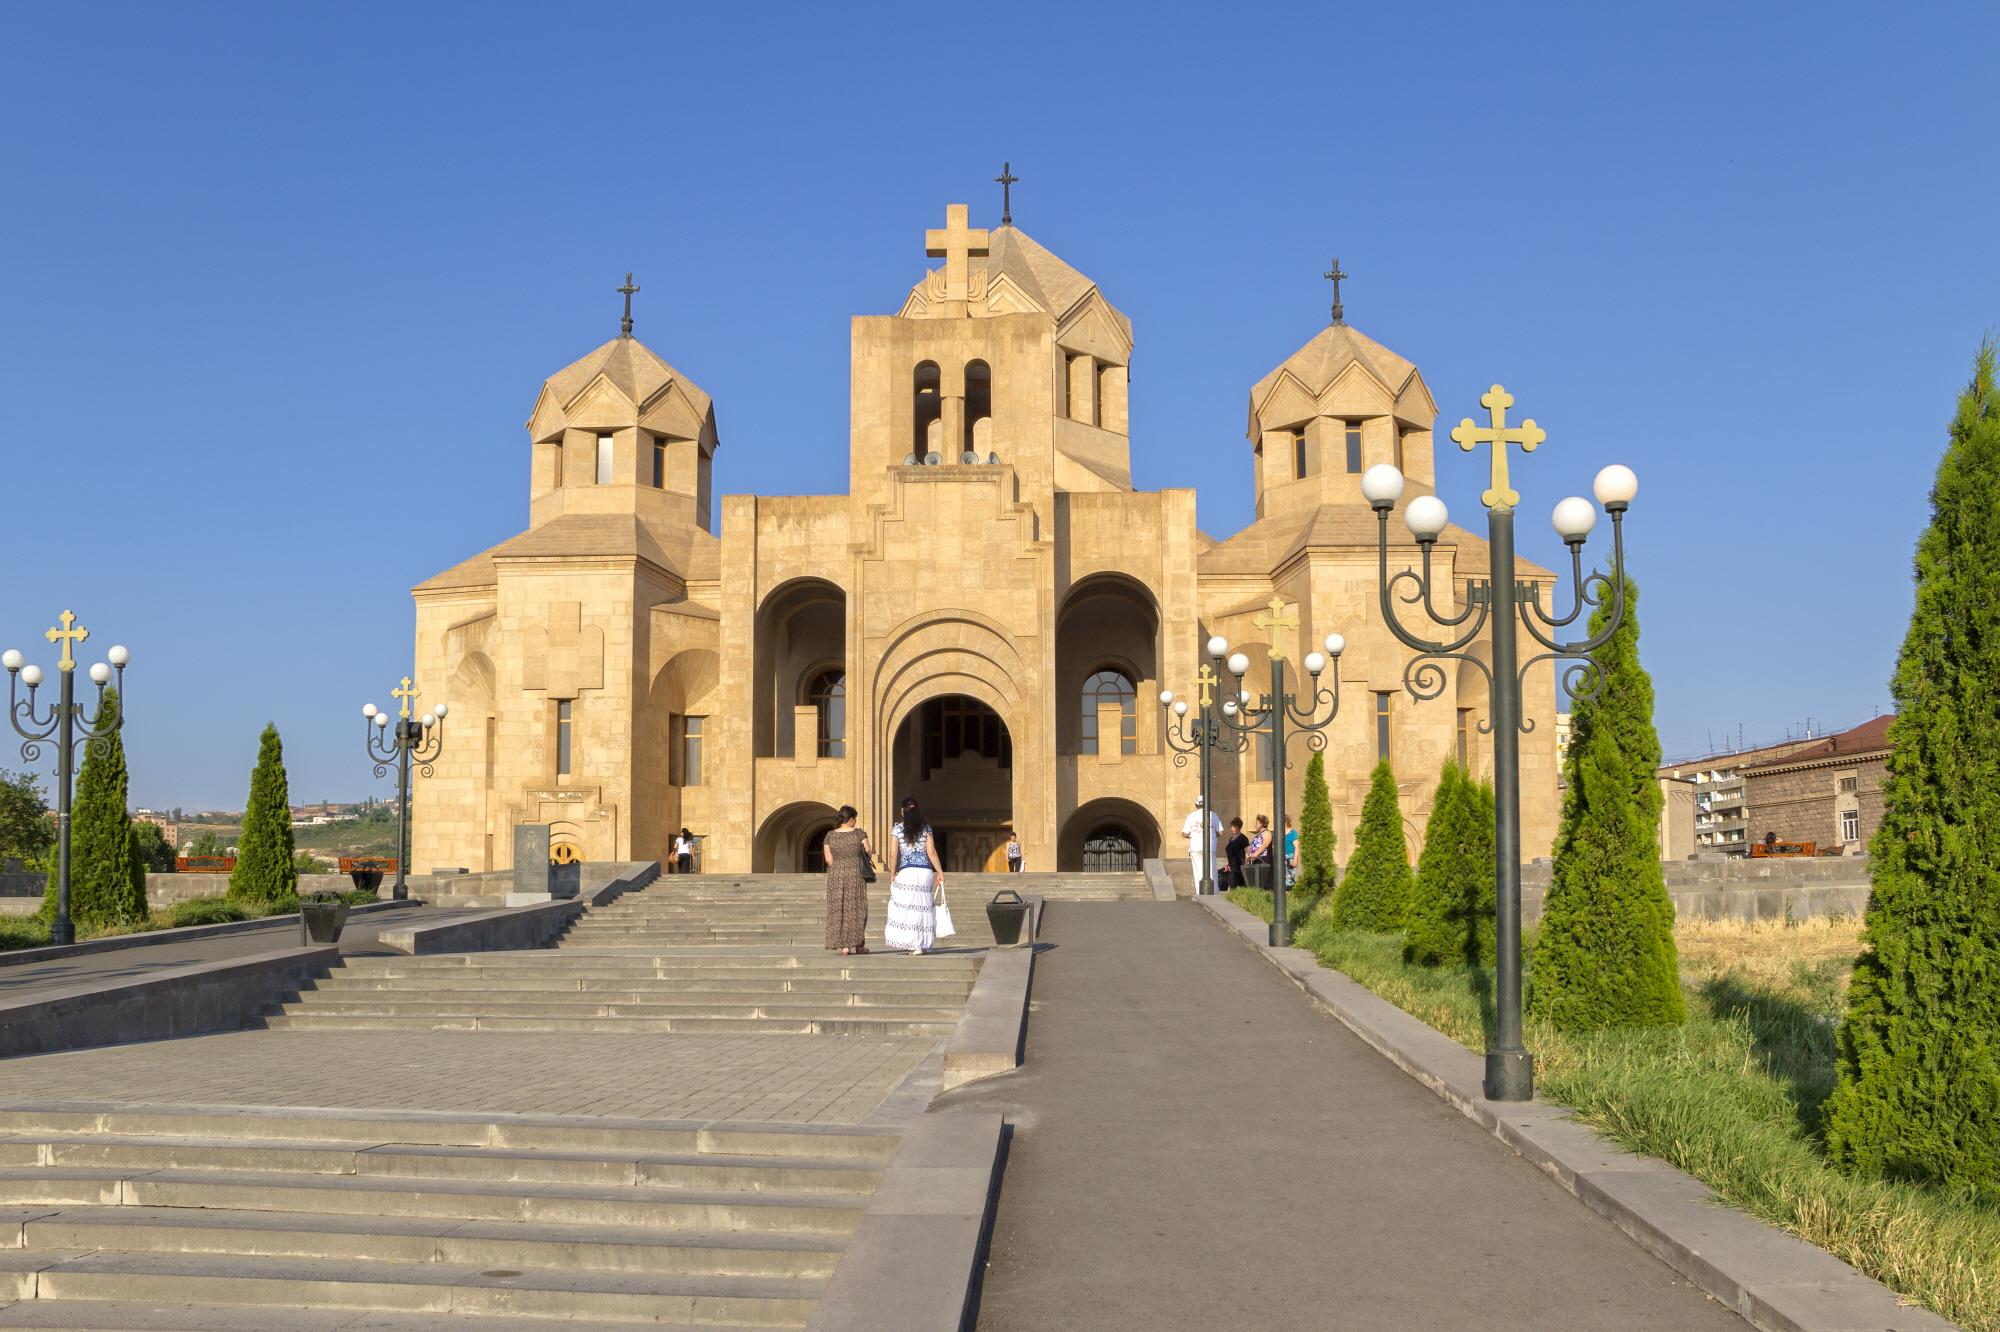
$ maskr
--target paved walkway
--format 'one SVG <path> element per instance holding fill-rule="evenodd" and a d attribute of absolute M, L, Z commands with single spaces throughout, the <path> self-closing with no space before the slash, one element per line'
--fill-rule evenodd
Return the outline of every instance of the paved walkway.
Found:
<path fill-rule="evenodd" d="M 1649 1332 L 1743 1332 L 1743 1324 L 1360 1042 L 1193 904 L 1052 904 L 1044 922 L 1024 1068 L 1013 1074 L 944 1095 L 936 1105 L 1001 1110 L 1014 1125 L 978 1325 L 993 1332 L 1064 1327 L 1174 1329 L 1480 1329 L 1484 1332 L 1631 1329 Z"/>

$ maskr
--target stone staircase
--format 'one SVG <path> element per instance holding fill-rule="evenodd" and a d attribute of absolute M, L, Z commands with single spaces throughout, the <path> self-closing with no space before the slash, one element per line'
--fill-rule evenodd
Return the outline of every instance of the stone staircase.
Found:
<path fill-rule="evenodd" d="M 554 1326 L 772 1329 L 803 1326 L 855 1227 L 898 1140 L 894 1130 L 780 1127 L 286 1110 L 261 1111 L 52 1106 L 0 1108 L 0 1327 L 209 1332 L 250 1329 L 513 1332 Z"/>
<path fill-rule="evenodd" d="M 943 1037 L 951 1034 L 978 971 L 978 953 L 945 953 L 922 958 L 877 954 L 847 958 L 821 952 L 793 955 L 694 947 L 635 942 L 618 952 L 595 952 L 574 943 L 556 950 L 412 957 L 349 957 L 340 969 L 284 1003 L 264 1019 L 266 1027 L 287 1030 L 437 1030 L 735 1034 L 760 1033 Z M 592 933 L 611 942 L 622 936 L 614 931 Z"/>

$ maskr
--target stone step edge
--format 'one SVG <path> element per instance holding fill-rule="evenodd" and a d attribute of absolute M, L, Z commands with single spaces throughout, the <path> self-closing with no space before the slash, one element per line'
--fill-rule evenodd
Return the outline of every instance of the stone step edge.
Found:
<path fill-rule="evenodd" d="M 294 1130 L 305 1123 L 396 1127 L 404 1131 L 458 1129 L 461 1135 L 444 1145 L 511 1147 L 504 1135 L 510 1130 L 520 1133 L 555 1132 L 572 1141 L 593 1131 L 605 1135 L 694 1134 L 698 1142 L 731 1142 L 733 1155 L 807 1155 L 795 1149 L 810 1143 L 830 1149 L 855 1147 L 889 1160 L 900 1135 L 895 1128 L 839 1124 L 780 1124 L 761 1121 L 405 1110 L 340 1107 L 297 1107 L 219 1103 L 160 1103 L 53 1100 L 0 1101 L 0 1127 L 13 1115 L 92 1116 L 98 1121 L 92 1132 L 106 1132 L 104 1121 L 140 1117 L 159 1122 L 226 1117 L 235 1135 L 270 1125 Z M 768 1146 L 768 1152 L 742 1150 L 750 1146 Z M 415 1146 L 409 1139 L 382 1139 Z M 260 1140 L 283 1136 L 266 1134 Z"/>
<path fill-rule="evenodd" d="M 10 1305 L 0 1304 L 0 1330 L 32 1332 L 275 1332 L 268 1307 L 145 1303 L 116 1300 L 29 1300 Z M 554 1332 L 579 1325 L 545 1318 L 448 1313 L 294 1308 L 286 1311 L 283 1332 Z M 716 1332 L 712 1326 L 650 1322 L 629 1325 L 655 1332 Z M 728 1332 L 797 1332 L 771 1325 L 733 1325 Z M 627 1324 L 599 1324 L 624 1328 Z"/>
<path fill-rule="evenodd" d="M 1221 896 L 1194 898 L 1218 923 L 1306 991 L 1317 1004 L 1408 1075 L 1489 1132 L 1650 1253 L 1763 1332 L 1842 1332 L 1864 1326 L 1907 1332 L 1954 1332 L 1954 1325 L 1927 1310 L 1907 1305 L 1890 1289 L 1818 1247 L 1726 1204 L 1696 1178 L 1660 1160 L 1632 1152 L 1572 1117 L 1569 1109 L 1546 1102 L 1504 1103 L 1484 1099 L 1482 1058 L 1299 948 L 1271 948 L 1266 924 Z"/>

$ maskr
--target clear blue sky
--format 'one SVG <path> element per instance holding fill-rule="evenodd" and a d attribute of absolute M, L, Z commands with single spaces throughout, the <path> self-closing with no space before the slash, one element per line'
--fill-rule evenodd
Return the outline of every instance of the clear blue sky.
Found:
<path fill-rule="evenodd" d="M 1615 459 L 1641 474 L 1630 546 L 1666 750 L 1863 720 L 1879 708 L 1909 608 L 1908 562 L 1954 397 L 2000 307 L 1993 76 L 2000 8 L 1949 1 L 1919 6 L 1613 5 L 998 6 L 12 5 L 9 78 L 0 87 L 0 382 L 6 401 L 0 639 L 54 659 L 39 633 L 65 605 L 134 652 L 129 737 L 135 802 L 240 807 L 263 721 L 283 730 L 296 801 L 368 793 L 356 713 L 408 668 L 414 583 L 523 527 L 529 474 L 523 423 L 540 380 L 615 332 L 621 275 L 639 274 L 638 333 L 716 398 L 719 491 L 834 491 L 845 484 L 848 317 L 893 311 L 924 265 L 920 234 L 955 200 L 996 224 L 1000 161 L 1014 162 L 1017 223 L 1091 276 L 1134 318 L 1133 469 L 1141 487 L 1199 486 L 1202 527 L 1223 536 L 1248 521 L 1247 387 L 1325 323 L 1327 259 L 1343 260 L 1349 322 L 1420 364 L 1450 423 L 1501 379 L 1550 436 L 1517 470 L 1528 555 L 1554 560 L 1547 508 Z M 1454 454 L 1442 490 L 1460 520 L 1476 518 L 1481 466 Z"/>

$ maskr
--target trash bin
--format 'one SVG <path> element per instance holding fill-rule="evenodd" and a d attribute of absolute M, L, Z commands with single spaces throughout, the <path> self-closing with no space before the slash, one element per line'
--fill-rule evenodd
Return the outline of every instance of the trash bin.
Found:
<path fill-rule="evenodd" d="M 355 889 L 379 895 L 379 890 L 383 875 L 383 871 L 379 869 L 364 869 L 353 871 L 350 876 Z"/>
<path fill-rule="evenodd" d="M 1271 886 L 1269 862 L 1260 860 L 1246 863 L 1245 869 L 1247 886 L 1268 891 Z"/>
<path fill-rule="evenodd" d="M 1016 947 L 1021 941 L 1029 906 L 1014 889 L 1002 889 L 987 905 L 986 910 L 997 947 Z"/>
<path fill-rule="evenodd" d="M 347 904 L 332 896 L 314 896 L 302 900 L 300 904 L 302 939 L 304 945 L 337 943 L 350 909 Z"/>

